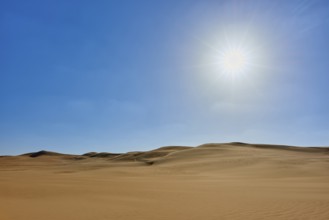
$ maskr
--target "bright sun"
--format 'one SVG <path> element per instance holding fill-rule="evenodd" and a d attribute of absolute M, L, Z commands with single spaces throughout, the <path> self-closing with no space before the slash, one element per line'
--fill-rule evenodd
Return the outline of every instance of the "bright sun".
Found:
<path fill-rule="evenodd" d="M 207 75 L 211 80 L 215 78 L 225 81 L 237 82 L 242 81 L 248 78 L 248 80 L 257 76 L 260 74 L 260 70 L 264 68 L 269 68 L 265 62 L 265 56 L 261 39 L 253 35 L 251 31 L 243 30 L 242 32 L 232 29 L 234 30 L 224 30 L 218 33 L 218 37 L 210 38 L 209 43 L 206 41 L 200 40 L 201 42 L 206 48 L 205 52 L 201 54 L 202 56 L 201 64 L 196 67 L 207 69 Z"/>
<path fill-rule="evenodd" d="M 245 50 L 239 49 L 231 49 L 222 53 L 222 54 L 219 60 L 220 64 L 220 66 L 223 72 L 231 74 L 237 74 L 245 72 L 248 66 L 248 55 Z"/>

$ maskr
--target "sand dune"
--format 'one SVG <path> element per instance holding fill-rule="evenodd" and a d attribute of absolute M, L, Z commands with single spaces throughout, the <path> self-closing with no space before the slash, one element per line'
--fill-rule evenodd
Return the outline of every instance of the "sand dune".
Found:
<path fill-rule="evenodd" d="M 70 155 L 44 151 L 30 153 L 17 156 L 0 157 L 0 220 L 43 220 L 68 219 L 72 220 L 107 219 L 150 219 L 154 220 L 161 219 L 234 219 L 301 219 L 329 220 L 329 148 L 318 148 L 314 147 L 304 148 L 289 146 L 250 144 L 235 142 L 220 144 L 206 144 L 195 147 L 179 146 L 170 146 L 144 152 L 131 152 L 119 154 L 91 152 L 81 155 Z"/>

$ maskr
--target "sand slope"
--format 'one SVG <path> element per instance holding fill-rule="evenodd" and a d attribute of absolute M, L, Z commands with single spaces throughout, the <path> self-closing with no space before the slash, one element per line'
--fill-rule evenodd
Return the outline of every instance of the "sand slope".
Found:
<path fill-rule="evenodd" d="M 134 152 L 118 154 L 92 152 L 84 155 L 68 155 L 44 151 L 12 157 L 0 157 L 0 220 L 44 220 L 67 219 L 71 220 L 112 219 L 118 220 L 137 219 L 184 219 L 188 220 L 199 219 L 301 219 L 329 220 L 329 148 L 302 148 L 286 146 L 262 145 L 253 145 L 241 143 L 229 143 L 227 144 L 207 144 L 192 148 L 177 146 L 165 147 L 145 152 Z"/>

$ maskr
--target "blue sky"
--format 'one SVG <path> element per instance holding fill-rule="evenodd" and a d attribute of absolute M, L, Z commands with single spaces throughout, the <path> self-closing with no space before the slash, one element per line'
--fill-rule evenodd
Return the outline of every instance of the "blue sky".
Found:
<path fill-rule="evenodd" d="M 91 151 L 121 152 L 139 150 L 146 150 L 166 145 L 196 145 L 209 142 L 225 142 L 236 141 L 310 146 L 329 145 L 329 2 L 325 0 L 258 1 L 254 0 L 210 1 L 177 0 L 155 1 L 151 0 L 69 1 L 14 0 L 0 2 L 0 154 L 16 154 L 44 149 L 69 153 L 81 153 Z M 252 67 L 233 77 L 223 73 L 214 60 L 224 47 L 247 44 L 253 54 Z"/>

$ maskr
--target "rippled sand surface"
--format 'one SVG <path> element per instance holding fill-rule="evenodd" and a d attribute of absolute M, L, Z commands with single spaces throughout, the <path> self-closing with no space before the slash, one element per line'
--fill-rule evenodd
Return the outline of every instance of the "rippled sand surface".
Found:
<path fill-rule="evenodd" d="M 140 220 L 175 219 L 179 220 L 220 219 L 248 219 L 252 220 L 263 219 L 329 220 L 329 152 L 327 148 L 303 148 L 284 146 L 256 145 L 237 143 L 227 144 L 207 144 L 196 147 L 165 147 L 146 152 L 134 152 L 122 154 L 90 153 L 83 156 L 59 154 L 45 151 L 13 157 L 0 157 L 0 220 L 7 220 L 106 220 L 110 219 L 121 220 L 136 219 Z"/>

